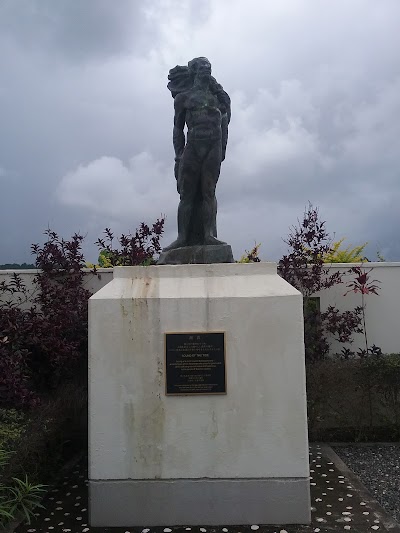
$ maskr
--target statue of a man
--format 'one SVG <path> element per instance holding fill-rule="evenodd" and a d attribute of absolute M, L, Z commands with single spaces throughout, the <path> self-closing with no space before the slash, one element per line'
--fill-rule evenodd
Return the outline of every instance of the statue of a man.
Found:
<path fill-rule="evenodd" d="M 191 245 L 220 245 L 225 243 L 217 239 L 216 224 L 217 205 L 215 191 L 220 172 L 221 163 L 225 157 L 228 135 L 228 126 L 230 119 L 230 97 L 211 75 L 211 65 L 207 58 L 199 57 L 189 62 L 187 67 L 178 66 L 170 70 L 168 87 L 174 98 L 175 114 L 174 118 L 173 141 L 175 152 L 175 174 L 180 201 L 178 209 L 178 238 L 163 251 L 167 251 Z M 187 138 L 185 143 L 184 126 L 187 125 Z"/>

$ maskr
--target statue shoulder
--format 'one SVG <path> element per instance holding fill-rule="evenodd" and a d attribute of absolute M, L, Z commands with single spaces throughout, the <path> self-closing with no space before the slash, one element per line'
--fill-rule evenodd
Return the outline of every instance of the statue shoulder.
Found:
<path fill-rule="evenodd" d="M 182 92 L 176 95 L 174 99 L 174 106 L 176 110 L 184 108 L 188 97 L 188 95 L 186 91 L 184 92 Z"/>

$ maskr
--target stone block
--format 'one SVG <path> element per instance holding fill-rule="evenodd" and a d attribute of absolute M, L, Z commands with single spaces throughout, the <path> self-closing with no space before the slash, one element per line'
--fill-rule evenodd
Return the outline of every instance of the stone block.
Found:
<path fill-rule="evenodd" d="M 89 469 L 91 522 L 93 526 L 209 525 L 263 523 L 306 523 L 310 521 L 309 475 L 305 385 L 302 295 L 279 276 L 273 263 L 233 264 L 197 264 L 115 268 L 113 280 L 89 300 Z M 214 332 L 225 332 L 227 394 L 222 395 L 165 396 L 164 336 L 169 332 Z"/>

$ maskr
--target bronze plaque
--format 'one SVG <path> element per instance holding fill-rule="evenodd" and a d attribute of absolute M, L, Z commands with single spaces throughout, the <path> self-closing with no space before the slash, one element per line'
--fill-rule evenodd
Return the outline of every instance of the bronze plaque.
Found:
<path fill-rule="evenodd" d="M 224 332 L 213 332 L 211 333 L 166 333 L 165 338 L 166 384 L 166 395 L 219 394 L 226 394 L 225 347 Z"/>

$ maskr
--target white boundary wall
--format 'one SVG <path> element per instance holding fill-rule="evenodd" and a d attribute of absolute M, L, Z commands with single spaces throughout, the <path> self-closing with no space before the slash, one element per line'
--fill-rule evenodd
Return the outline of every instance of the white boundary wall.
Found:
<path fill-rule="evenodd" d="M 384 353 L 400 352 L 400 262 L 369 262 L 361 265 L 368 270 L 373 266 L 373 270 L 370 274 L 370 279 L 376 279 L 381 282 L 378 296 L 373 294 L 365 295 L 367 332 L 370 347 L 373 343 L 380 347 Z M 341 311 L 354 309 L 356 305 L 361 305 L 361 295 L 350 293 L 344 297 L 344 293 L 348 290 L 345 284 L 353 278 L 349 275 L 345 275 L 343 283 L 315 295 L 320 297 L 321 311 L 325 310 L 330 304 L 338 307 Z M 113 279 L 113 269 L 98 269 L 101 279 L 91 273 L 89 269 L 85 269 L 85 287 L 94 293 Z M 33 279 L 38 270 L 0 270 L 0 281 L 9 279 L 14 272 L 19 273 L 32 295 L 34 290 Z M 357 264 L 344 263 L 346 264 L 336 264 L 329 266 L 331 272 L 338 270 L 345 272 Z M 364 335 L 355 335 L 355 342 L 350 347 L 355 350 L 364 347 Z M 339 352 L 343 345 L 332 343 L 332 353 Z"/>
<path fill-rule="evenodd" d="M 369 281 L 380 280 L 378 295 L 370 294 L 365 295 L 366 314 L 366 327 L 369 346 L 375 345 L 380 347 L 384 353 L 400 353 L 400 262 L 370 262 L 359 264 L 335 264 L 329 267 L 331 273 L 339 270 L 346 273 L 352 266 L 362 266 L 366 271 L 373 268 L 369 275 Z M 348 293 L 345 297 L 344 294 L 349 290 L 346 286 L 348 282 L 355 278 L 354 274 L 343 276 L 343 283 L 314 295 L 320 297 L 320 305 L 321 311 L 325 311 L 329 305 L 335 305 L 340 311 L 351 310 L 362 303 L 361 294 Z M 364 336 L 356 333 L 353 345 L 345 345 L 337 343 L 332 343 L 331 350 L 332 354 L 340 352 L 343 346 L 347 346 L 354 350 L 365 347 Z"/>
<path fill-rule="evenodd" d="M 84 287 L 94 294 L 113 279 L 113 268 L 102 268 L 98 269 L 99 276 L 92 273 L 90 269 L 84 269 L 85 276 Z M 0 270 L 0 283 L 3 281 L 9 282 L 11 279 L 14 273 L 18 274 L 21 278 L 26 287 L 31 300 L 37 295 L 37 288 L 33 280 L 38 271 L 37 269 L 27 269 L 23 270 Z M 0 301 L 10 299 L 10 295 L 5 295 L 0 294 Z M 30 308 L 30 303 L 28 302 L 21 307 Z"/>

